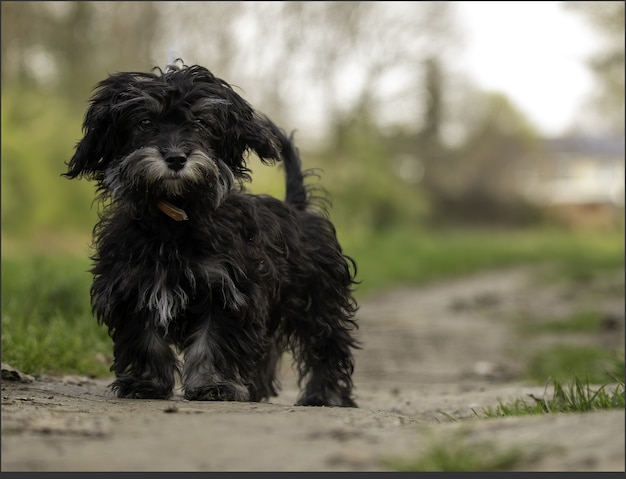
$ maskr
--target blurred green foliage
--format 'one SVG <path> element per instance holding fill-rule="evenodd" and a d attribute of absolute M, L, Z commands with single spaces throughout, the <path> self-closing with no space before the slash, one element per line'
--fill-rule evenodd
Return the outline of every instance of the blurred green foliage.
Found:
<path fill-rule="evenodd" d="M 2 144 L 1 148 L 2 162 L 1 193 L 2 207 L 2 236 L 30 236 L 40 231 L 50 231 L 61 232 L 86 228 L 95 222 L 96 214 L 91 207 L 94 195 L 94 187 L 86 182 L 70 182 L 60 176 L 66 169 L 64 163 L 71 158 L 75 144 L 80 137 L 80 123 L 82 115 L 57 96 L 43 90 L 11 88 L 2 88 Z M 86 101 L 80 101 L 78 106 L 86 105 Z"/>
<path fill-rule="evenodd" d="M 520 331 L 523 335 L 530 336 L 534 336 L 546 333 L 592 333 L 601 331 L 603 326 L 603 313 L 596 311 L 582 311 L 566 317 L 553 319 L 536 324 L 523 321 L 520 327 Z"/>
<path fill-rule="evenodd" d="M 365 228 L 375 231 L 389 231 L 401 225 L 417 225 L 424 221 L 428 212 L 428 201 L 423 191 L 399 179 L 392 169 L 391 154 L 385 143 L 385 139 L 374 129 L 364 129 L 356 127 L 345 132 L 342 139 L 342 147 L 335 149 L 327 150 L 309 158 L 304 158 L 304 162 L 312 161 L 314 165 L 319 164 L 322 171 L 320 184 L 329 191 L 332 204 L 331 215 L 338 227 Z"/>
<path fill-rule="evenodd" d="M 567 382 L 573 376 L 581 378 L 586 382 L 596 384 L 603 384 L 623 380 L 625 372 L 624 361 L 624 353 L 593 346 L 578 346 L 562 344 L 548 347 L 534 355 L 529 362 L 527 373 L 527 379 L 538 382 L 546 381 L 550 379 L 560 382 Z"/>

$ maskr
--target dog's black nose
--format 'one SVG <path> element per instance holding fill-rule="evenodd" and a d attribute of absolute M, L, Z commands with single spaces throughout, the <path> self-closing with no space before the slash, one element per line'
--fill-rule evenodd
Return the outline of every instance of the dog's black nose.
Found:
<path fill-rule="evenodd" d="M 181 170 L 184 166 L 187 160 L 186 155 L 180 152 L 168 152 L 164 154 L 164 159 L 170 169 L 177 171 Z"/>

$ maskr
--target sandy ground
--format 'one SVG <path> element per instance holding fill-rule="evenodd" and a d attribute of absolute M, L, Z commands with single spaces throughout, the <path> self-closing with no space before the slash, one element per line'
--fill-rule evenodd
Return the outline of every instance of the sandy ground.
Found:
<path fill-rule="evenodd" d="M 365 346 L 356 355 L 355 385 L 359 409 L 293 407 L 297 392 L 294 376 L 287 361 L 283 368 L 283 392 L 270 403 L 188 402 L 177 395 L 171 400 L 124 400 L 113 397 L 106 387 L 110 381 L 76 377 L 41 377 L 29 382 L 5 379 L 2 383 L 2 471 L 388 471 L 390 459 L 415 458 L 437 447 L 485 447 L 485 452 L 520 450 L 522 461 L 514 468 L 529 471 L 624 471 L 624 410 L 489 419 L 475 413 L 514 399 L 544 396 L 544 387 L 523 382 L 520 376 L 526 356 L 545 343 L 574 341 L 614 347 L 624 343 L 624 272 L 581 285 L 546 285 L 529 269 L 486 273 L 416 288 L 399 288 L 369 298 L 361 303 L 359 337 Z M 606 318 L 606 330 L 581 337 L 528 338 L 517 333 L 520 321 L 539 321 L 589 309 L 602 311 Z"/>

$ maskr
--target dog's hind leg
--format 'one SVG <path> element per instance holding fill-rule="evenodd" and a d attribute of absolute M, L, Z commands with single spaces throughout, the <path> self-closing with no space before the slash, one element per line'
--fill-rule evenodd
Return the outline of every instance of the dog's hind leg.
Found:
<path fill-rule="evenodd" d="M 118 329 L 113 333 L 114 347 L 114 362 L 112 368 L 116 375 L 116 379 L 111 386 L 118 396 L 124 398 L 151 399 L 166 399 L 171 397 L 177 370 L 177 361 L 176 356 L 163 336 L 149 327 L 144 329 L 126 327 L 122 329 Z"/>
<path fill-rule="evenodd" d="M 352 397 L 352 382 L 351 377 L 353 370 L 353 359 L 349 348 L 350 340 L 341 334 L 335 336 L 311 338 L 308 344 L 304 345 L 300 355 L 305 364 L 301 371 L 308 371 L 307 376 L 300 375 L 302 381 L 306 376 L 306 384 L 303 390 L 295 405 L 314 406 L 327 406 L 358 407 Z"/>
<path fill-rule="evenodd" d="M 294 322 L 295 326 L 293 333 L 297 342 L 294 346 L 294 357 L 299 373 L 299 384 L 306 383 L 302 392 L 296 404 L 310 406 L 329 406 L 358 407 L 352 397 L 352 375 L 354 367 L 353 355 L 351 349 L 357 347 L 357 342 L 352 338 L 351 331 L 353 324 L 351 319 L 337 310 L 330 313 L 328 309 L 328 303 L 320 301 L 316 303 L 326 310 L 314 312 L 310 310 L 306 316 L 300 318 Z"/>

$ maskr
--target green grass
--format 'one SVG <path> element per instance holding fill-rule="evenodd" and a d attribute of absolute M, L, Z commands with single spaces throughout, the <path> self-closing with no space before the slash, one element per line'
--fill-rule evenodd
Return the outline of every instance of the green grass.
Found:
<path fill-rule="evenodd" d="M 399 472 L 478 472 L 511 470 L 516 466 L 528 459 L 528 455 L 517 448 L 511 448 L 503 449 L 490 442 L 469 442 L 460 437 L 456 437 L 449 441 L 438 441 L 428 450 L 415 459 L 410 460 L 402 459 L 389 459 L 384 463 L 389 469 Z"/>
<path fill-rule="evenodd" d="M 520 326 L 520 333 L 525 337 L 551 337 L 558 339 L 559 343 L 537 349 L 528 355 L 524 378 L 533 382 L 543 382 L 550 378 L 558 382 L 564 382 L 573 377 L 581 377 L 592 383 L 599 384 L 617 381 L 625 376 L 624 348 L 610 348 L 594 345 L 583 345 L 571 344 L 573 338 L 586 339 L 592 338 L 593 333 L 602 333 L 602 314 L 595 311 L 582 311 L 563 318 L 558 318 L 538 323 L 529 324 L 525 323 Z"/>
<path fill-rule="evenodd" d="M 593 333 L 601 330 L 603 317 L 602 313 L 595 311 L 581 311 L 567 317 L 551 319 L 543 322 L 530 324 L 526 323 L 522 323 L 520 327 L 520 332 L 526 336 L 534 336 L 547 333 Z"/>
<path fill-rule="evenodd" d="M 530 396 L 530 400 L 526 399 L 518 399 L 512 402 L 499 402 L 498 406 L 485 408 L 479 413 L 475 411 L 478 416 L 484 416 L 489 418 L 538 414 L 573 412 L 584 412 L 609 409 L 625 409 L 624 384 L 623 379 L 614 384 L 607 384 L 597 387 L 592 386 L 587 382 L 583 383 L 579 378 L 575 378 L 566 385 L 554 380 L 550 381 L 552 392 L 549 396 L 547 392 L 549 385 L 547 385 L 543 397 Z"/>
<path fill-rule="evenodd" d="M 56 315 L 45 319 L 45 326 L 35 321 L 22 321 L 10 316 L 3 318 L 2 350 L 2 361 L 11 365 L 24 372 L 36 375 L 44 373 L 55 374 L 75 373 L 95 377 L 107 375 L 110 368 L 101 362 L 98 358 L 110 356 L 110 341 L 96 330 L 97 326 L 94 319 L 86 318 L 82 321 L 69 321 L 64 317 Z"/>
<path fill-rule="evenodd" d="M 28 374 L 55 373 L 73 373 L 97 376 L 108 375 L 108 366 L 97 359 L 99 355 L 110 356 L 111 345 L 105 328 L 98 326 L 90 311 L 89 292 L 91 277 L 86 271 L 89 266 L 86 259 L 68 258 L 33 257 L 28 259 L 2 260 L 2 361 Z"/>
<path fill-rule="evenodd" d="M 591 383 L 600 384 L 608 382 L 614 382 L 616 378 L 623 378 L 625 373 L 624 364 L 624 351 L 616 351 L 594 346 L 579 346 L 563 344 L 559 344 L 540 350 L 532 355 L 529 360 L 525 376 L 531 381 L 542 383 L 550 378 L 563 383 L 573 377 L 582 377 Z"/>
<path fill-rule="evenodd" d="M 408 227 L 403 227 L 380 233 L 355 229 L 339 231 L 339 237 L 346 253 L 356 260 L 358 268 L 358 276 L 362 282 L 358 289 L 361 295 L 399 283 L 422 283 L 479 271 L 521 265 L 553 265 L 553 274 L 548 280 L 563 280 L 576 281 L 623 267 L 624 263 L 623 233 L 617 231 L 600 235 L 596 234 L 547 229 L 491 230 L 451 230 L 437 231 Z"/>

